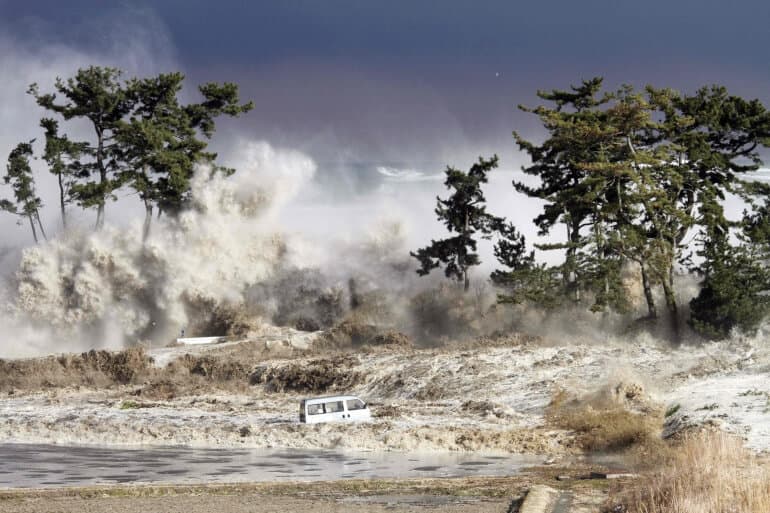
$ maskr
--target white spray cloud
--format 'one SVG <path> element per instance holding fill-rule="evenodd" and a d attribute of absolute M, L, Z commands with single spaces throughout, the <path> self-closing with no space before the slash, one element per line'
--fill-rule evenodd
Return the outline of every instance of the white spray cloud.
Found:
<path fill-rule="evenodd" d="M 293 254 L 291 241 L 277 231 L 270 218 L 274 200 L 287 201 L 315 171 L 315 162 L 300 153 L 275 149 L 264 143 L 245 143 L 241 169 L 233 177 L 211 176 L 210 168 L 200 167 L 192 181 L 192 206 L 176 218 L 164 218 L 155 222 L 148 240 L 143 244 L 139 219 L 127 227 L 110 225 L 100 232 L 71 232 L 47 244 L 24 249 L 16 277 L 13 303 L 6 323 L 5 340 L 0 342 L 0 355 L 38 352 L 42 344 L 48 351 L 71 350 L 75 347 L 115 347 L 147 337 L 165 341 L 182 328 L 196 322 L 200 312 L 216 305 L 241 303 L 245 289 L 266 279 Z M 29 326 L 38 326 L 41 333 L 31 337 Z M 47 346 L 43 341 L 56 330 L 57 334 Z M 20 351 L 19 346 L 31 344 L 27 351 Z M 69 344 L 72 338 L 82 343 Z"/>

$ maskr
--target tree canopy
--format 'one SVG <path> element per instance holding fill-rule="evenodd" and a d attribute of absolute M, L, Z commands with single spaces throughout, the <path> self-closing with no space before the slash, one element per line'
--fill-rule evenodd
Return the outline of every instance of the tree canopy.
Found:
<path fill-rule="evenodd" d="M 501 219 L 486 212 L 486 200 L 481 187 L 488 181 L 487 174 L 498 165 L 498 158 L 495 154 L 491 159 L 480 158 L 466 173 L 449 166 L 445 172 L 446 178 L 444 184 L 452 193 L 445 199 L 437 198 L 436 215 L 452 235 L 446 239 L 432 240 L 431 244 L 410 254 L 421 263 L 417 271 L 418 275 L 427 275 L 433 270 L 443 265 L 446 276 L 462 283 L 466 292 L 470 285 L 469 269 L 481 263 L 477 250 L 477 237 L 490 238 L 493 232 L 500 228 Z"/>
<path fill-rule="evenodd" d="M 556 268 L 562 276 L 562 294 L 581 302 L 581 292 L 590 294 L 593 309 L 613 308 L 622 311 L 627 307 L 621 272 L 631 263 L 638 266 L 650 318 L 658 317 L 653 287 L 660 286 L 674 333 L 678 337 L 679 306 L 674 286 L 675 267 L 701 272 L 705 269 L 721 269 L 722 283 L 727 267 L 715 265 L 714 259 L 724 259 L 734 251 L 712 252 L 714 245 L 728 244 L 731 223 L 724 214 L 723 202 L 727 194 L 741 194 L 745 199 L 751 196 L 743 176 L 758 169 L 761 163 L 757 149 L 770 141 L 770 115 L 761 103 L 730 95 L 724 87 L 714 86 L 698 90 L 693 96 L 649 86 L 640 92 L 627 85 L 616 91 L 601 94 L 602 78 L 594 78 L 566 91 L 538 92 L 538 96 L 552 105 L 521 109 L 538 115 L 549 137 L 541 144 L 534 144 L 513 133 L 520 148 L 529 154 L 533 162 L 522 171 L 540 179 L 537 187 L 514 182 L 516 190 L 545 201 L 542 213 L 532 221 L 547 235 L 557 223 L 566 226 L 565 242 L 539 245 L 540 250 L 564 250 L 565 261 Z"/>
<path fill-rule="evenodd" d="M 43 204 L 41 199 L 36 194 L 35 181 L 29 161 L 33 153 L 32 145 L 34 140 L 27 143 L 19 143 L 11 152 L 9 156 L 5 174 L 3 178 L 5 184 L 10 185 L 13 191 L 14 201 L 6 200 L 0 200 L 0 209 L 13 214 L 28 219 L 35 243 L 39 242 L 37 233 L 39 229 L 42 236 L 46 238 L 45 232 L 39 216 L 39 211 Z"/>
<path fill-rule="evenodd" d="M 179 99 L 185 77 L 180 73 L 160 74 L 156 77 L 124 79 L 121 71 L 114 68 L 92 66 L 79 70 L 73 78 L 55 80 L 54 93 L 41 93 L 38 84 L 31 84 L 29 92 L 41 107 L 60 116 L 64 121 L 85 120 L 93 128 L 94 138 L 83 141 L 72 141 L 65 135 L 60 137 L 58 122 L 47 118 L 40 122 L 46 130 L 46 159 L 52 172 L 59 177 L 61 209 L 64 223 L 64 204 L 71 199 L 84 208 L 97 207 L 96 228 L 103 226 L 106 201 L 115 198 L 115 192 L 123 186 L 128 186 L 138 193 L 146 208 L 145 237 L 155 207 L 164 212 L 177 212 L 189 199 L 189 183 L 195 163 L 209 163 L 215 170 L 233 172 L 215 165 L 216 154 L 205 151 L 215 130 L 217 118 L 222 115 L 237 116 L 252 109 L 253 103 L 240 103 L 237 85 L 230 83 L 207 83 L 198 88 L 203 99 L 200 103 L 182 104 Z"/>

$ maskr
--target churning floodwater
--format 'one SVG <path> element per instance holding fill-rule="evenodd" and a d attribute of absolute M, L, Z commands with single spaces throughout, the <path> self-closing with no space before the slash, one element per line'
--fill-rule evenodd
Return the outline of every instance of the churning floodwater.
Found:
<path fill-rule="evenodd" d="M 200 483 L 262 482 L 267 481 L 313 481 L 351 479 L 383 478 L 491 476 L 512 475 L 524 468 L 542 462 L 542 458 L 517 455 L 483 455 L 472 453 L 341 452 L 337 451 L 271 449 L 203 449 L 171 447 L 131 449 L 95 447 L 21 444 L 0 444 L 0 488 L 82 486 L 103 484 Z"/>

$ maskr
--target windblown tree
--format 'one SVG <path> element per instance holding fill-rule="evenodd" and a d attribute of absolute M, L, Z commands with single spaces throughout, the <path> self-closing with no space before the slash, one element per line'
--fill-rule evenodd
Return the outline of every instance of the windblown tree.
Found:
<path fill-rule="evenodd" d="M 66 136 L 60 136 L 58 132 L 58 121 L 50 118 L 43 118 L 39 124 L 45 131 L 45 146 L 43 158 L 48 165 L 50 172 L 56 176 L 59 193 L 59 200 L 61 219 L 63 228 L 67 229 L 66 205 L 71 202 L 71 189 L 77 183 L 78 179 L 87 177 L 79 161 L 80 157 L 87 153 L 88 148 L 86 143 L 78 143 L 70 141 Z"/>
<path fill-rule="evenodd" d="M 0 201 L 0 209 L 28 220 L 35 243 L 39 242 L 37 231 L 39 229 L 42 236 L 46 238 L 45 232 L 39 216 L 39 211 L 42 206 L 42 201 L 36 194 L 34 178 L 29 161 L 33 153 L 32 142 L 26 143 L 19 143 L 9 154 L 4 183 L 11 186 L 13 191 L 14 201 L 5 199 Z"/>
<path fill-rule="evenodd" d="M 770 114 L 758 100 L 748 100 L 729 94 L 721 85 L 701 89 L 691 96 L 681 95 L 670 91 L 648 88 L 651 100 L 664 115 L 662 135 L 678 151 L 670 161 L 684 178 L 678 189 L 682 211 L 695 216 L 697 232 L 694 238 L 699 247 L 697 255 L 703 263 L 689 266 L 707 277 L 716 269 L 720 269 L 722 280 L 727 272 L 736 280 L 739 273 L 754 272 L 741 265 L 725 265 L 728 259 L 736 258 L 731 264 L 746 263 L 745 242 L 735 247 L 729 236 L 731 224 L 724 214 L 723 203 L 727 194 L 738 194 L 751 203 L 751 190 L 745 188 L 745 178 L 762 165 L 758 151 L 760 147 L 770 145 Z M 680 245 L 689 231 L 683 226 L 674 238 Z M 691 315 L 699 315 L 697 303 Z"/>
<path fill-rule="evenodd" d="M 613 102 L 605 111 L 604 123 L 608 129 L 604 146 L 607 150 L 602 160 L 583 163 L 584 168 L 591 173 L 593 183 L 600 184 L 596 198 L 597 212 L 591 235 L 599 251 L 594 256 L 600 263 L 613 262 L 616 271 L 624 264 L 633 262 L 638 265 L 648 309 L 648 317 L 654 319 L 658 314 L 652 289 L 655 284 L 661 285 L 672 324 L 674 338 L 678 339 L 678 307 L 674 290 L 674 266 L 682 257 L 682 238 L 696 223 L 693 213 L 694 199 L 687 193 L 683 193 L 691 181 L 688 168 L 679 165 L 677 154 L 683 149 L 665 137 L 665 124 L 655 121 L 655 106 L 642 94 L 636 93 L 629 87 L 624 87 L 613 95 Z"/>
<path fill-rule="evenodd" d="M 698 269 L 702 276 L 700 293 L 690 301 L 691 316 L 688 323 L 699 333 L 709 338 L 720 339 L 728 337 L 735 328 L 748 335 L 755 334 L 760 324 L 770 312 L 770 185 L 760 182 L 748 182 L 743 185 L 743 195 L 747 198 L 750 208 L 746 210 L 734 235 L 737 243 L 730 243 L 728 232 L 720 229 L 710 235 L 708 244 L 701 251 L 703 259 Z"/>
<path fill-rule="evenodd" d="M 723 339 L 728 337 L 734 329 L 738 329 L 745 334 L 754 335 L 761 323 L 770 312 L 770 273 L 767 266 L 768 261 L 767 245 L 746 243 L 737 245 L 722 243 L 709 248 L 710 257 L 708 264 L 704 264 L 704 275 L 699 293 L 690 303 L 691 313 L 689 323 L 699 334 L 712 339 Z"/>
<path fill-rule="evenodd" d="M 169 73 L 150 78 L 131 80 L 129 88 L 134 105 L 129 119 L 121 124 L 117 134 L 126 168 L 120 174 L 121 180 L 127 183 L 137 192 L 145 207 L 144 239 L 148 236 L 154 207 L 160 212 L 178 212 L 189 199 L 190 183 L 196 163 L 209 164 L 213 171 L 229 174 L 234 171 L 215 165 L 216 153 L 206 152 L 207 144 L 206 139 L 210 139 L 215 131 L 215 118 L 221 115 L 237 116 L 252 109 L 253 103 L 239 104 L 238 89 L 234 84 L 207 84 L 198 88 L 205 100 L 201 103 L 183 105 L 177 100 L 185 77 L 179 73 Z"/>
<path fill-rule="evenodd" d="M 609 248 L 608 217 L 613 215 L 607 204 L 613 202 L 619 185 L 604 175 L 593 172 L 590 165 L 610 162 L 616 144 L 614 128 L 609 121 L 607 109 L 613 100 L 613 94 L 601 94 L 602 78 L 594 78 L 572 87 L 570 91 L 556 90 L 548 92 L 538 91 L 538 96 L 552 105 L 533 108 L 520 107 L 523 111 L 533 113 L 539 117 L 550 136 L 541 144 L 531 143 L 514 131 L 514 136 L 519 148 L 530 155 L 532 164 L 523 168 L 524 173 L 539 178 L 539 183 L 533 186 L 521 181 L 514 181 L 515 190 L 545 202 L 542 213 L 533 220 L 540 230 L 540 236 L 552 235 L 555 227 L 561 224 L 565 230 L 563 241 L 536 245 L 538 249 L 549 251 L 555 250 L 564 252 L 565 258 L 562 264 L 554 268 L 539 266 L 535 275 L 537 285 L 530 288 L 533 292 L 540 287 L 538 303 L 549 305 L 560 304 L 563 296 L 574 302 L 582 302 L 585 291 L 590 291 L 594 310 L 602 310 L 608 306 L 620 310 L 627 308 L 626 296 L 621 279 L 623 260 Z M 561 286 L 555 279 L 561 275 Z"/>
<path fill-rule="evenodd" d="M 594 142 L 603 125 L 600 120 L 602 116 L 601 107 L 609 101 L 607 95 L 599 96 L 602 84 L 602 78 L 592 78 L 569 90 L 538 91 L 537 96 L 553 105 L 533 108 L 518 106 L 521 110 L 537 115 L 551 136 L 540 145 L 526 140 L 520 133 L 514 131 L 514 137 L 520 149 L 528 153 L 533 164 L 523 168 L 524 173 L 539 178 L 539 184 L 532 186 L 520 181 L 514 181 L 515 190 L 545 201 L 543 212 L 533 220 L 542 235 L 548 235 L 556 225 L 563 224 L 565 231 L 565 242 L 540 245 L 540 249 L 565 251 L 566 258 L 561 270 L 565 291 L 574 301 L 579 301 L 583 271 L 580 267 L 579 253 L 585 244 L 580 232 L 591 223 L 590 219 L 595 207 L 586 182 L 587 172 L 580 163 L 594 161 L 602 148 Z"/>
<path fill-rule="evenodd" d="M 74 174 L 83 177 L 83 181 L 70 185 L 70 194 L 79 206 L 84 208 L 97 207 L 96 228 L 102 228 L 104 221 L 105 206 L 107 199 L 115 199 L 114 192 L 122 185 L 116 174 L 120 168 L 120 150 L 116 135 L 120 122 L 131 110 L 133 105 L 125 86 L 121 80 L 121 73 L 117 68 L 93 67 L 78 70 L 75 76 L 65 81 L 57 78 L 55 85 L 56 93 L 40 94 L 37 84 L 32 84 L 28 91 L 42 108 L 61 115 L 66 121 L 77 120 L 86 120 L 94 131 L 94 140 L 78 143 L 83 150 L 83 159 L 79 160 L 72 170 Z"/>
<path fill-rule="evenodd" d="M 525 238 L 511 222 L 501 222 L 498 229 L 499 238 L 494 247 L 494 253 L 498 261 L 504 268 L 493 271 L 490 277 L 493 283 L 503 291 L 498 294 L 498 301 L 502 303 L 519 304 L 523 302 L 529 302 L 542 307 L 551 308 L 561 304 L 561 298 L 559 292 L 561 283 L 557 272 L 545 264 L 538 264 L 535 260 L 534 251 L 528 250 Z"/>
<path fill-rule="evenodd" d="M 498 158 L 495 154 L 491 159 L 480 158 L 467 173 L 448 166 L 445 172 L 446 176 L 444 184 L 453 193 L 446 199 L 437 198 L 436 214 L 453 236 L 444 239 L 432 240 L 430 245 L 409 254 L 421 262 L 417 273 L 422 276 L 443 265 L 446 277 L 462 283 L 465 291 L 469 291 L 470 283 L 469 270 L 481 263 L 477 250 L 477 238 L 489 239 L 500 227 L 503 220 L 486 212 L 486 201 L 481 186 L 488 181 L 487 174 L 498 165 Z"/>
<path fill-rule="evenodd" d="M 619 273 L 631 261 L 639 266 L 650 318 L 658 315 L 652 288 L 660 285 L 675 335 L 678 339 L 679 308 L 674 287 L 675 266 L 690 257 L 684 241 L 690 234 L 699 245 L 698 257 L 709 265 L 709 259 L 722 258 L 707 250 L 731 229 L 721 206 L 726 194 L 745 191 L 740 175 L 756 170 L 760 164 L 757 148 L 768 143 L 770 118 L 761 103 L 729 95 L 720 87 L 705 88 L 688 97 L 671 90 L 649 87 L 641 94 L 627 86 L 596 101 L 601 79 L 594 79 L 568 93 L 557 91 L 539 96 L 557 103 L 554 108 L 541 107 L 531 110 L 540 117 L 550 136 L 541 146 L 529 143 L 516 136 L 519 146 L 530 154 L 534 164 L 523 171 L 541 178 L 538 188 L 515 183 L 517 190 L 546 201 L 543 213 L 535 220 L 544 235 L 558 222 L 568 227 L 567 243 L 546 245 L 543 249 L 563 249 L 566 256 L 562 269 L 569 296 L 579 300 L 580 289 L 592 292 L 594 307 L 622 309 L 623 291 Z"/>
<path fill-rule="evenodd" d="M 180 73 L 161 74 L 152 78 L 123 80 L 121 71 L 113 68 L 91 67 L 78 71 L 74 77 L 64 81 L 58 78 L 55 84 L 56 93 L 41 94 L 35 83 L 28 89 L 40 106 L 62 116 L 66 121 L 87 120 L 94 132 L 94 139 L 73 143 L 65 136 L 58 136 L 58 127 L 47 122 L 46 131 L 50 132 L 52 168 L 56 165 L 77 181 L 68 184 L 69 196 L 82 208 L 97 207 L 96 228 L 103 226 L 105 205 L 108 199 L 114 199 L 116 190 L 127 184 L 137 192 L 145 207 L 146 213 L 144 236 L 148 234 L 154 207 L 163 212 L 178 212 L 189 198 L 190 180 L 196 163 L 210 164 L 216 171 L 233 172 L 215 165 L 216 154 L 206 152 L 207 142 L 215 132 L 215 119 L 221 115 L 236 116 L 253 109 L 253 102 L 240 104 L 237 85 L 230 83 L 209 83 L 198 87 L 204 101 L 185 105 L 178 100 L 184 78 Z"/>

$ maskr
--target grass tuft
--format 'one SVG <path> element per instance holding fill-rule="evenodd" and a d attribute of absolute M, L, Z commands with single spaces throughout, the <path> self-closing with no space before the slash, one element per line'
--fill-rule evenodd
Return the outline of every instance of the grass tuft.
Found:
<path fill-rule="evenodd" d="M 583 450 L 591 452 L 613 452 L 636 448 L 650 449 L 662 443 L 660 436 L 662 421 L 658 412 L 650 411 L 645 413 L 630 411 L 621 403 L 606 398 L 580 399 L 572 398 L 563 390 L 557 389 L 547 410 L 547 420 L 556 427 L 574 432 L 579 445 Z"/>
<path fill-rule="evenodd" d="M 745 448 L 739 438 L 722 432 L 701 432 L 686 436 L 683 441 L 664 456 L 660 465 L 646 473 L 632 488 L 615 492 L 605 508 L 605 512 L 642 513 L 756 513 L 770 512 L 770 467 Z"/>

